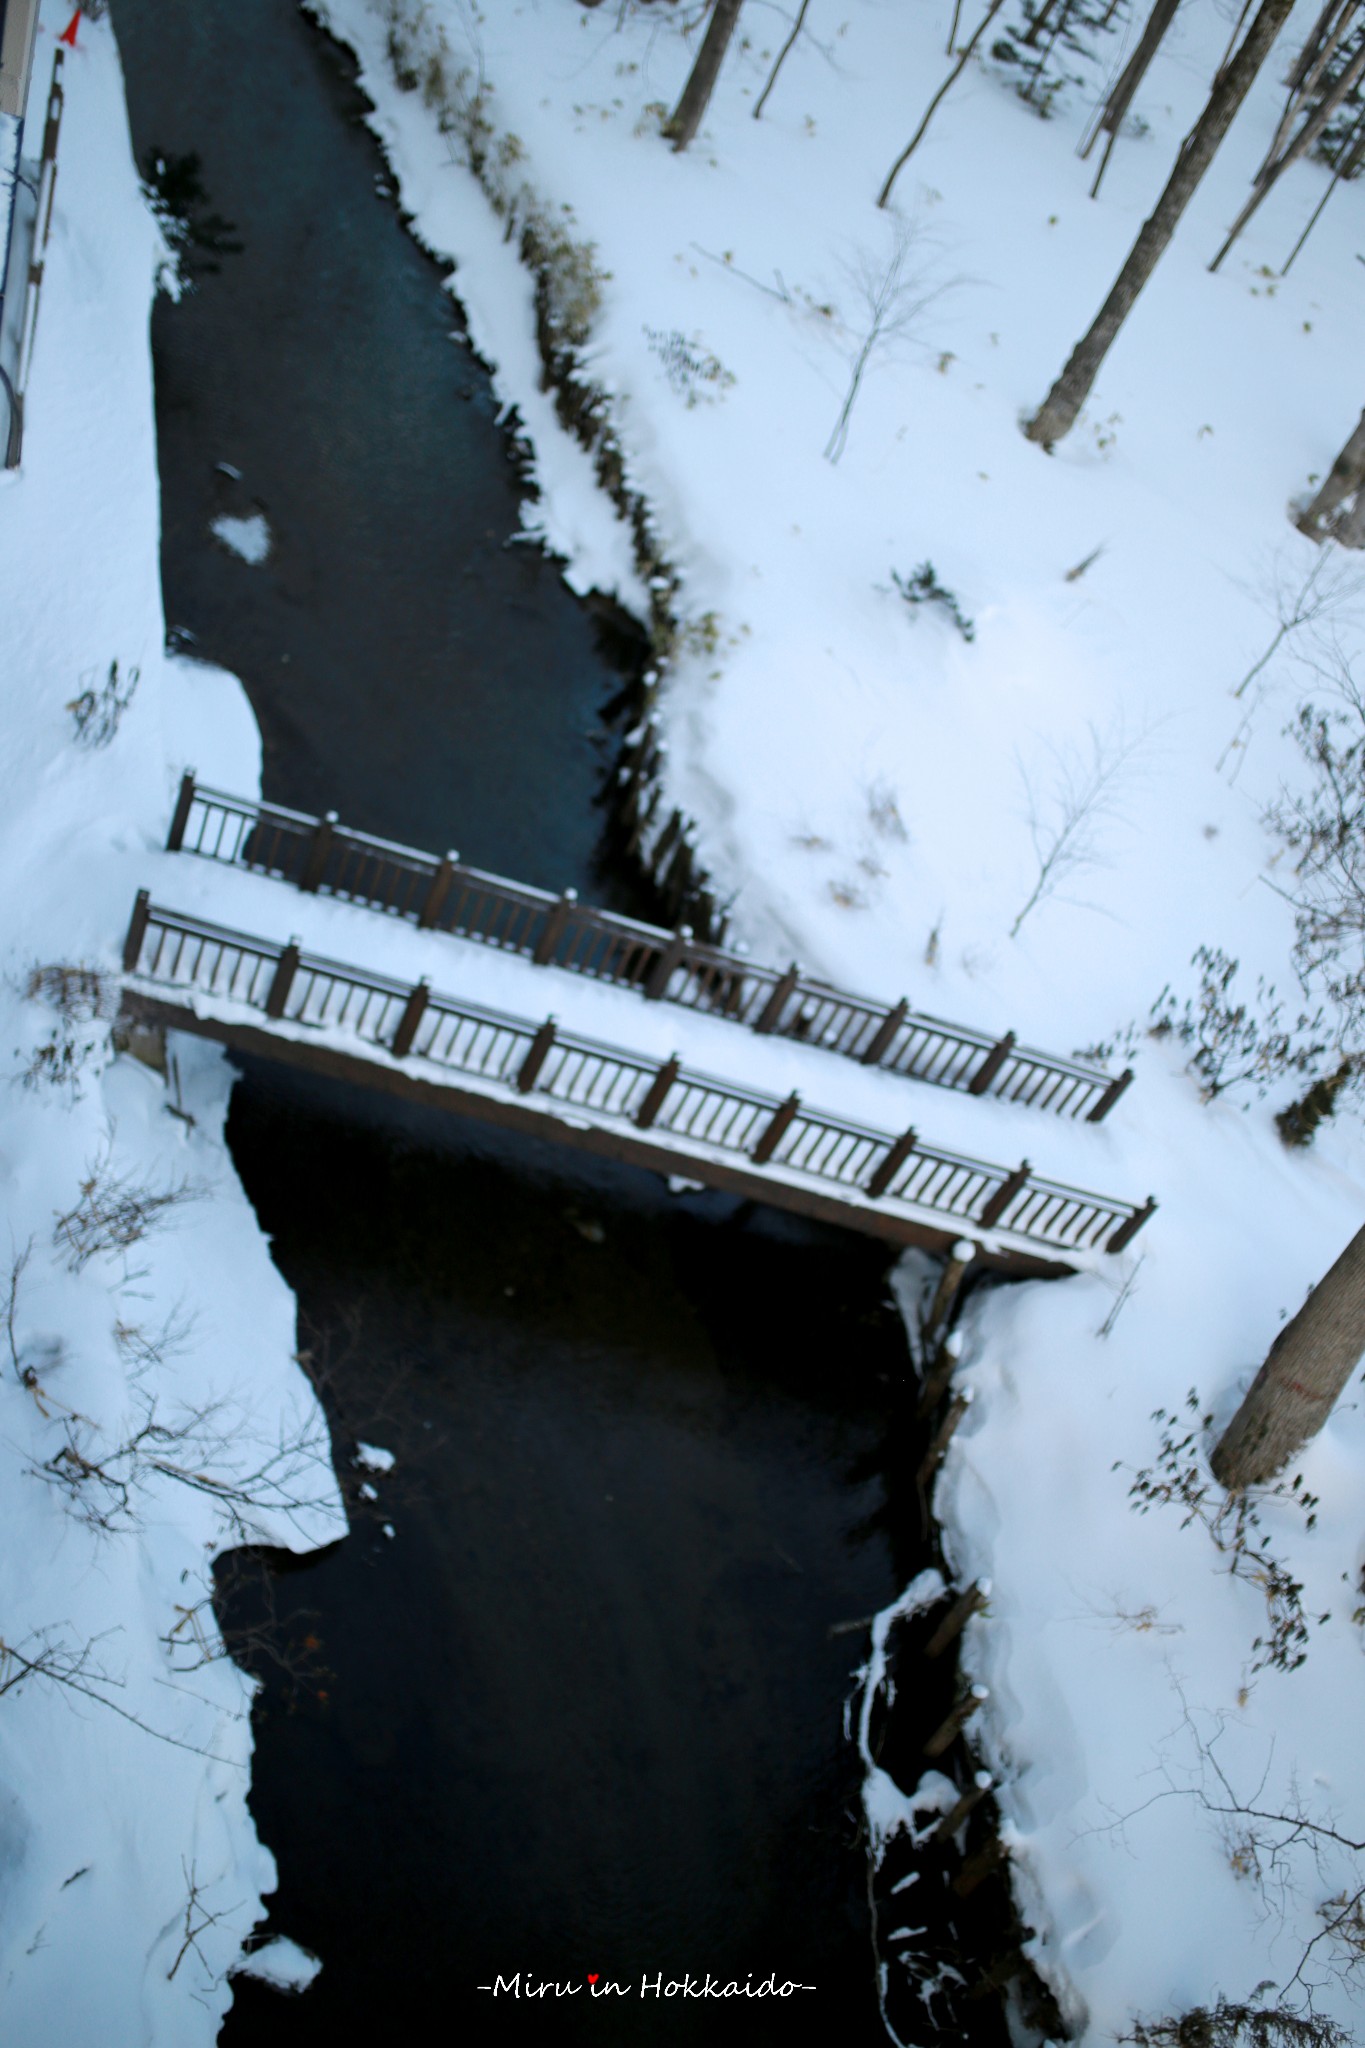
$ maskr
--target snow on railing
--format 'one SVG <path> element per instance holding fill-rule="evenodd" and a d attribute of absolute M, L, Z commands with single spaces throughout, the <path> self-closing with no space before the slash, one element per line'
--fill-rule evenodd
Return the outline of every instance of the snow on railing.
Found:
<path fill-rule="evenodd" d="M 1013 1170 L 925 1145 L 912 1130 L 894 1136 L 806 1106 L 795 1093 L 783 1099 L 737 1084 L 559 1030 L 553 1017 L 540 1025 L 434 992 L 426 981 L 411 985 L 304 953 L 293 940 L 284 945 L 227 930 L 152 904 L 146 890 L 139 892 L 124 947 L 124 972 L 141 980 L 239 1004 L 275 1024 L 344 1034 L 399 1061 L 411 1057 L 564 1107 L 683 1141 L 703 1170 L 706 1154 L 738 1155 L 754 1166 L 805 1177 L 841 1192 L 854 1210 L 871 1204 L 922 1210 L 986 1231 L 999 1230 L 1061 1251 L 1121 1250 L 1152 1214 L 1154 1200 L 1141 1206 L 1036 1177 L 1027 1163 Z"/>
<path fill-rule="evenodd" d="M 889 1006 L 809 979 L 794 965 L 785 972 L 695 940 L 685 926 L 674 933 L 579 903 L 571 889 L 558 896 L 466 866 L 452 852 L 441 858 L 343 827 L 333 812 L 322 819 L 200 787 L 191 772 L 183 777 L 167 849 L 195 853 L 396 915 L 418 924 L 530 957 L 534 962 L 637 988 L 648 999 L 666 1000 L 841 1054 L 937 1086 L 998 1097 L 1075 1119 L 1100 1122 L 1131 1083 L 1131 1069 L 1114 1077 L 1091 1065 L 1017 1044 L 1013 1032 L 998 1037 L 914 1011 L 905 1000 Z"/>

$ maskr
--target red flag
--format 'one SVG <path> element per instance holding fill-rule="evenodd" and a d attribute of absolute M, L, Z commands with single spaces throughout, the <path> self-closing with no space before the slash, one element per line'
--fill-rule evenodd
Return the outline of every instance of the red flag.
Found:
<path fill-rule="evenodd" d="M 65 44 L 74 49 L 77 41 L 77 32 L 81 11 L 78 6 L 68 25 L 59 38 L 59 42 Z"/>

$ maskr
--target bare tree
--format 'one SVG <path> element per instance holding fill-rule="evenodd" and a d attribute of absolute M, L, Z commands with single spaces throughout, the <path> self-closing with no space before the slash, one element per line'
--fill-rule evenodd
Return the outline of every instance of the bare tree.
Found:
<path fill-rule="evenodd" d="M 987 26 L 999 11 L 1004 0 L 989 0 L 986 12 L 970 39 L 961 51 L 957 62 L 929 103 L 917 129 L 890 169 L 878 196 L 878 208 L 885 208 L 899 173 L 922 139 L 936 110 L 966 66 Z"/>
<path fill-rule="evenodd" d="M 1178 9 L 1179 0 L 1156 0 L 1135 52 L 1120 74 L 1079 153 L 1083 161 L 1087 158 L 1100 133 L 1106 133 L 1108 139 L 1090 194 L 1092 198 L 1096 197 L 1112 151 L 1133 99 Z"/>
<path fill-rule="evenodd" d="M 739 16 L 742 0 L 713 0 L 711 17 L 700 49 L 677 106 L 662 131 L 676 152 L 684 150 L 694 138 L 707 107 Z"/>
<path fill-rule="evenodd" d="M 1277 627 L 1268 646 L 1231 693 L 1236 698 L 1242 698 L 1250 684 L 1264 670 L 1286 639 L 1304 627 L 1342 613 L 1350 601 L 1361 595 L 1362 579 L 1343 570 L 1327 549 L 1319 555 L 1300 584 L 1288 575 L 1283 559 L 1276 564 L 1273 598 Z"/>
<path fill-rule="evenodd" d="M 1335 81 L 1313 106 L 1307 86 L 1301 89 L 1297 109 L 1303 112 L 1302 124 L 1292 136 L 1284 133 L 1288 121 L 1282 121 L 1281 132 L 1255 178 L 1251 194 L 1209 267 L 1215 273 L 1228 251 L 1284 172 L 1317 142 L 1332 115 L 1365 76 L 1365 38 Z"/>
<path fill-rule="evenodd" d="M 1262 1484 L 1277 1474 L 1299 1448 L 1320 1430 L 1365 1351 L 1365 1229 L 1361 1228 L 1291 1321 L 1278 1334 L 1256 1378 L 1211 1456 L 1214 1477 L 1230 1489 Z"/>
<path fill-rule="evenodd" d="M 1070 432 L 1108 352 L 1157 263 L 1292 8 L 1293 0 L 1263 0 L 1240 46 L 1215 79 L 1206 107 L 1182 145 L 1171 174 L 1153 213 L 1145 223 L 1115 283 L 1087 333 L 1078 344 L 1041 407 L 1024 429 L 1027 438 L 1048 449 Z"/>
<path fill-rule="evenodd" d="M 1349 546 L 1365 546 L 1365 414 L 1364 410 L 1360 419 L 1313 498 L 1298 511 L 1294 524 L 1313 540 L 1330 536 Z M 1344 513 L 1341 509 L 1348 499 L 1355 501 Z"/>
<path fill-rule="evenodd" d="M 791 30 L 776 59 L 762 91 L 753 109 L 753 118 L 757 121 L 761 116 L 763 108 L 775 84 L 780 71 L 788 55 L 802 32 L 810 0 L 802 0 Z"/>
<path fill-rule="evenodd" d="M 1313 230 L 1339 183 L 1355 178 L 1365 160 L 1365 102 L 1362 107 L 1353 126 L 1335 153 L 1331 178 L 1318 203 L 1281 269 L 1280 276 L 1285 276 Z"/>
<path fill-rule="evenodd" d="M 848 386 L 836 422 L 823 452 L 828 461 L 837 464 L 846 444 L 849 420 L 866 373 L 875 356 L 909 340 L 926 308 L 961 280 L 931 281 L 920 258 L 924 243 L 916 224 L 897 219 L 891 254 L 884 260 L 861 246 L 845 267 L 859 303 L 858 328 L 852 331 L 855 343 Z"/>
<path fill-rule="evenodd" d="M 1042 788 L 1020 761 L 1019 769 L 1025 792 L 1027 825 L 1037 864 L 1033 886 L 1011 925 L 1009 937 L 1015 937 L 1027 917 L 1042 902 L 1054 896 L 1059 886 L 1076 873 L 1106 864 L 1101 843 L 1105 827 L 1119 818 L 1118 801 L 1124 776 L 1146 739 L 1145 732 L 1129 738 L 1120 729 L 1106 736 L 1090 724 L 1087 748 L 1075 752 L 1050 748 L 1051 774 L 1047 786 Z"/>

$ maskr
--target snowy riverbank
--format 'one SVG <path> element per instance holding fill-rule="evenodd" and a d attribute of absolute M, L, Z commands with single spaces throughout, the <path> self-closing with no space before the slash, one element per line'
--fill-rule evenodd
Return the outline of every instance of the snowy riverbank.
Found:
<path fill-rule="evenodd" d="M 322 1414 L 294 1361 L 294 1307 L 236 1179 L 222 1136 L 231 1073 L 215 1050 L 181 1044 L 170 1081 L 109 1047 L 121 935 L 147 860 L 163 842 L 177 777 L 188 759 L 256 787 L 260 746 L 242 691 L 233 679 L 164 655 L 148 311 L 162 248 L 137 186 L 111 27 L 83 21 L 64 70 L 66 103 L 21 472 L 0 480 L 0 616 L 3 620 L 3 1038 L 8 1066 L 3 1140 L 5 1342 L 0 1348 L 0 1481 L 6 1504 L 0 1628 L 0 1895 L 3 1902 L 2 2033 L 12 2047 L 207 2043 L 232 1996 L 228 1975 L 275 1875 L 248 1814 L 251 1682 L 223 1655 L 209 1602 L 212 1557 L 246 1537 L 301 1550 L 345 1530 Z M 46 7 L 34 62 L 38 106 L 68 7 Z"/>
<path fill-rule="evenodd" d="M 1302 762 L 1282 728 L 1323 681 L 1298 661 L 1315 643 L 1294 636 L 1241 697 L 1234 694 L 1319 558 L 1285 519 L 1286 500 L 1328 463 L 1355 418 L 1353 191 L 1339 195 L 1283 285 L 1273 277 L 1326 178 L 1312 167 L 1287 180 L 1215 281 L 1204 270 L 1275 127 L 1283 62 L 1268 66 L 1102 376 L 1089 415 L 1050 461 L 1018 433 L 1107 287 L 1205 94 L 1229 25 L 1213 12 L 1180 19 L 1095 204 L 1072 150 L 1089 110 L 1078 90 L 1041 124 L 998 75 L 969 71 L 897 189 L 900 227 L 872 204 L 884 172 L 942 75 L 949 8 L 816 7 L 759 124 L 749 119 L 782 25 L 764 13 L 729 58 L 699 141 L 679 158 L 657 133 L 690 65 L 686 10 L 534 0 L 487 15 L 459 0 L 329 0 L 319 15 L 357 49 L 381 134 L 422 238 L 454 261 L 472 335 L 533 442 L 542 497 L 527 513 L 576 583 L 644 604 L 630 541 L 541 388 L 532 285 L 516 254 L 517 225 L 562 228 L 561 268 L 586 309 L 579 373 L 606 393 L 629 484 L 650 506 L 664 557 L 680 572 L 683 631 L 662 692 L 667 795 L 698 820 L 701 853 L 754 945 L 875 991 L 1066 1050 L 1109 1040 L 1139 1078 L 1094 1146 L 1107 1178 L 1163 1204 L 1139 1247 L 1107 1277 L 995 1291 L 969 1308 L 962 1373 L 977 1399 L 947 1461 L 937 1500 L 960 1575 L 990 1575 L 993 1601 L 965 1638 L 969 1670 L 991 1689 L 976 1740 L 996 1774 L 1036 1960 L 1077 2032 L 1098 2043 L 1159 2014 L 1266 1985 L 1349 2021 L 1353 1923 L 1323 1931 L 1365 1874 L 1346 1842 L 1365 1839 L 1365 1781 L 1353 1732 L 1362 1692 L 1359 1511 L 1365 1420 L 1349 1395 L 1301 1466 L 1315 1518 L 1285 1496 L 1258 1505 L 1270 1550 L 1301 1589 L 1308 1657 L 1266 1659 L 1267 1597 L 1177 1504 L 1134 1515 L 1129 1486 L 1160 1453 L 1159 1408 L 1198 1419 L 1225 1419 L 1280 1325 L 1365 1216 L 1365 1156 L 1345 1120 L 1303 1155 L 1282 1148 L 1270 1118 L 1296 1081 L 1203 1104 L 1180 1042 L 1144 1035 L 1162 988 L 1196 994 L 1195 947 L 1235 956 L 1248 998 L 1259 974 L 1290 990 L 1291 912 L 1274 887 L 1286 865 L 1260 814 Z M 899 250 L 922 311 L 869 365 L 837 467 L 824 451 L 868 323 L 866 281 L 885 277 Z M 1114 766 L 1078 867 L 1035 899 L 1039 860 L 1074 788 L 1099 764 Z M 1345 557 L 1329 626 L 1348 661 L 1359 649 L 1365 572 Z M 896 588 L 927 560 L 977 630 L 960 637 L 943 605 L 908 605 Z M 471 140 L 510 229 L 466 168 Z M 1049 1171 L 1049 1129 L 1039 1119 L 1029 1157 Z"/>

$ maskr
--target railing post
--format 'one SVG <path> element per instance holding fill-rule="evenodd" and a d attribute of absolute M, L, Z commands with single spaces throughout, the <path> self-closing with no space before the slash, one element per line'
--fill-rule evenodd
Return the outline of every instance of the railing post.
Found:
<path fill-rule="evenodd" d="M 967 1093 L 977 1096 L 984 1094 L 990 1087 L 1013 1050 L 1016 1042 L 1015 1034 L 1009 1030 L 989 1052 L 967 1086 Z"/>
<path fill-rule="evenodd" d="M 265 1011 L 267 1018 L 278 1021 L 283 1018 L 290 990 L 300 964 L 300 943 L 297 937 L 292 937 L 287 945 L 281 950 L 266 1000 Z"/>
<path fill-rule="evenodd" d="M 977 1219 L 980 1227 L 989 1228 L 993 1226 L 1027 1184 L 1031 1171 L 1030 1163 L 1026 1160 L 1000 1185 L 986 1203 Z"/>
<path fill-rule="evenodd" d="M 336 826 L 339 821 L 336 811 L 328 811 L 316 826 L 304 871 L 298 886 L 303 892 L 316 893 L 322 881 Z"/>
<path fill-rule="evenodd" d="M 194 799 L 196 778 L 194 769 L 187 769 L 183 774 L 166 844 L 166 851 L 175 852 L 182 850 L 185 833 Z"/>
<path fill-rule="evenodd" d="M 973 1390 L 965 1389 L 956 1394 L 935 1436 L 925 1454 L 916 1473 L 916 1482 L 919 1487 L 926 1487 L 942 1461 L 952 1437 L 966 1412 L 972 1404 Z"/>
<path fill-rule="evenodd" d="M 961 1239 L 954 1244 L 943 1270 L 931 1305 L 923 1325 L 923 1334 L 927 1340 L 946 1322 L 968 1267 L 973 1259 L 977 1248 L 971 1240 Z"/>
<path fill-rule="evenodd" d="M 644 986 L 644 994 L 647 999 L 660 1000 L 666 995 L 668 986 L 675 971 L 683 963 L 693 938 L 692 927 L 681 924 L 665 946 L 658 954 L 651 968 Z"/>
<path fill-rule="evenodd" d="M 973 1583 L 956 1601 L 927 1643 L 923 1653 L 926 1658 L 935 1659 L 955 1640 L 970 1619 L 986 1605 L 991 1591 L 991 1580 L 983 1579 Z"/>
<path fill-rule="evenodd" d="M 451 850 L 442 857 L 434 873 L 418 917 L 418 926 L 422 929 L 433 929 L 437 924 L 442 910 L 453 883 L 454 873 L 459 861 L 458 853 Z"/>
<path fill-rule="evenodd" d="M 950 1331 L 942 1338 L 933 1362 L 925 1377 L 916 1408 L 917 1419 L 922 1419 L 936 1408 L 951 1382 L 963 1350 L 963 1339 L 960 1331 Z"/>
<path fill-rule="evenodd" d="M 797 988 L 800 977 L 799 965 L 793 962 L 786 973 L 773 989 L 753 1028 L 758 1034 L 770 1034 L 777 1030 L 786 1006 Z"/>
<path fill-rule="evenodd" d="M 123 947 L 122 963 L 124 973 L 135 973 L 140 956 L 150 914 L 150 895 L 148 889 L 140 889 L 136 894 L 134 907 Z"/>
<path fill-rule="evenodd" d="M 676 1082 L 680 1071 L 680 1062 L 677 1055 L 672 1055 L 660 1065 L 634 1118 L 637 1128 L 648 1129 L 653 1125 L 669 1093 Z"/>
<path fill-rule="evenodd" d="M 799 1095 L 794 1092 L 778 1106 L 756 1143 L 752 1155 L 754 1163 L 765 1164 L 770 1160 L 782 1138 L 799 1111 L 801 1105 Z"/>
<path fill-rule="evenodd" d="M 954 1805 L 938 1822 L 929 1838 L 931 1842 L 941 1842 L 954 1836 L 976 1806 L 993 1788 L 993 1780 L 990 1772 L 982 1770 L 975 1773 L 970 1787 L 963 1791 Z"/>
<path fill-rule="evenodd" d="M 540 937 L 532 953 L 533 963 L 541 966 L 550 965 L 577 900 L 577 891 L 567 887 L 549 911 Z"/>
<path fill-rule="evenodd" d="M 900 1167 L 913 1152 L 917 1143 L 917 1134 L 912 1127 L 893 1141 L 871 1174 L 865 1190 L 873 1199 L 883 1195 Z"/>
<path fill-rule="evenodd" d="M 426 1010 L 431 993 L 429 981 L 424 977 L 412 989 L 397 1027 L 390 1049 L 393 1057 L 403 1059 L 410 1051 L 418 1029 Z"/>
<path fill-rule="evenodd" d="M 1007 1856 L 1007 1848 L 996 1836 L 964 1862 L 958 1876 L 952 1880 L 951 1890 L 960 1898 L 968 1897 Z"/>
<path fill-rule="evenodd" d="M 923 1754 L 932 1760 L 947 1749 L 967 1722 L 990 1696 L 989 1689 L 983 1685 L 975 1684 L 968 1688 L 923 1747 Z"/>
<path fill-rule="evenodd" d="M 867 1047 L 860 1056 L 862 1063 L 869 1065 L 878 1065 L 885 1056 L 905 1022 L 909 1012 L 908 1000 L 902 998 L 886 1014 Z"/>
<path fill-rule="evenodd" d="M 1106 1243 L 1105 1250 L 1110 1253 L 1116 1253 L 1124 1249 L 1157 1209 L 1156 1198 L 1149 1196 L 1146 1202 L 1122 1222 Z"/>
<path fill-rule="evenodd" d="M 516 1087 L 524 1094 L 531 1091 L 554 1045 L 557 1034 L 557 1020 L 552 1016 L 540 1026 L 516 1076 Z"/>
<path fill-rule="evenodd" d="M 1105 1118 L 1132 1082 L 1134 1074 L 1132 1069 L 1125 1069 L 1122 1073 L 1111 1081 L 1098 1101 L 1088 1114 L 1086 1121 L 1098 1123 Z"/>

